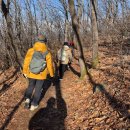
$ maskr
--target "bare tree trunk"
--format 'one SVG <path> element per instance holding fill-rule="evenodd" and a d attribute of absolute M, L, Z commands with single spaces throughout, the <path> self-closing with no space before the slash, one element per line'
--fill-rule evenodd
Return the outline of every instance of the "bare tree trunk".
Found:
<path fill-rule="evenodd" d="M 80 33 L 80 36 L 82 36 L 81 33 L 82 32 L 82 26 L 81 25 L 82 25 L 82 16 L 83 16 L 83 9 L 84 7 L 83 6 L 84 6 L 84 0 L 77 0 L 77 3 L 78 3 L 78 8 L 77 8 L 77 19 L 78 19 L 78 25 L 79 25 L 79 33 Z M 83 40 L 81 39 L 82 41 L 81 42 L 83 43 Z M 75 41 L 77 42 L 75 38 Z M 82 38 L 82 37 L 81 37 Z"/>
<path fill-rule="evenodd" d="M 82 78 L 86 75 L 87 69 L 86 68 L 85 61 L 83 53 L 83 50 L 81 42 L 80 32 L 78 20 L 78 17 L 77 17 L 74 5 L 74 0 L 68 0 L 70 13 L 72 21 L 72 26 L 76 36 L 77 42 L 77 47 L 79 54 L 79 60 L 80 68 L 81 78 Z"/>
<path fill-rule="evenodd" d="M 78 4 L 78 20 L 80 26 L 81 24 L 83 11 L 83 6 L 84 0 L 77 0 Z"/>
<path fill-rule="evenodd" d="M 122 23 L 122 35 L 121 39 L 122 37 L 122 42 L 120 44 L 120 65 L 124 70 L 124 64 L 123 51 L 123 42 L 125 34 L 126 27 L 124 26 L 126 26 L 125 23 L 125 0 L 123 0 L 122 2 L 121 0 L 122 14 L 122 20 L 123 18 Z"/>
<path fill-rule="evenodd" d="M 91 15 L 92 30 L 92 34 L 93 46 L 92 61 L 92 67 L 95 68 L 97 67 L 99 61 L 98 56 L 98 32 L 97 21 L 96 6 L 96 0 L 90 0 L 91 2 L 91 13 L 92 17 Z"/>
<path fill-rule="evenodd" d="M 9 14 L 9 10 L 10 0 L 7 0 L 7 4 L 6 6 L 3 0 L 0 0 L 0 2 L 1 8 L 5 18 L 7 25 L 7 29 L 10 42 L 11 46 L 13 50 L 14 55 L 17 63 L 21 66 L 22 66 L 22 59 L 24 58 L 22 58 L 20 53 L 18 49 L 14 44 L 13 38 L 12 34 L 13 36 L 13 31 L 11 18 Z"/>
<path fill-rule="evenodd" d="M 61 3 L 64 9 L 65 13 L 65 32 L 64 41 L 68 41 L 69 39 L 69 26 L 68 13 L 68 8 L 67 4 L 65 0 L 59 0 Z"/>
<path fill-rule="evenodd" d="M 35 23 L 36 33 L 38 37 L 38 35 L 39 31 L 37 23 L 37 17 L 36 10 L 36 6 L 34 0 L 33 1 L 33 5 L 34 11 Z"/>
<path fill-rule="evenodd" d="M 65 38 L 64 36 L 65 41 L 68 41 L 69 39 L 68 35 L 70 34 L 68 34 L 69 28 L 69 23 L 67 19 L 65 21 Z"/>

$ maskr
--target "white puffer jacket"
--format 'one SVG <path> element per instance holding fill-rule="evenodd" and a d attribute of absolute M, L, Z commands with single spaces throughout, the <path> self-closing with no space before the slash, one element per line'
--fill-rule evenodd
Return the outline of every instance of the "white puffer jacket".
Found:
<path fill-rule="evenodd" d="M 65 45 L 60 49 L 58 50 L 57 57 L 61 57 L 59 58 L 57 59 L 59 60 L 61 64 L 68 64 L 72 59 L 72 53 L 70 48 L 66 45 Z M 65 52 L 65 60 L 63 62 L 61 59 L 62 55 L 63 57 L 63 52 Z"/>

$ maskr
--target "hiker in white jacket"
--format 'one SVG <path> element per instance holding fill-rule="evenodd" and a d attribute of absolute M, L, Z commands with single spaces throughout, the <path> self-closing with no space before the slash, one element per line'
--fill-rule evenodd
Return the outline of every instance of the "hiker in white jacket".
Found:
<path fill-rule="evenodd" d="M 64 42 L 64 46 L 63 44 L 62 48 L 59 49 L 57 55 L 58 59 L 60 63 L 59 70 L 59 75 L 61 81 L 63 78 L 64 72 L 67 70 L 68 64 L 69 63 L 72 61 L 72 53 L 70 48 L 69 47 L 68 42 Z"/>

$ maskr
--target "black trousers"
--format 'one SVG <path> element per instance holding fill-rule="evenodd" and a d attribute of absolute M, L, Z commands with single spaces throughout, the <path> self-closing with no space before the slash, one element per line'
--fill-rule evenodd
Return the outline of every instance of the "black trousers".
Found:
<path fill-rule="evenodd" d="M 59 69 L 59 77 L 62 78 L 63 78 L 64 74 L 64 73 L 67 69 L 68 64 L 60 64 Z"/>
<path fill-rule="evenodd" d="M 29 84 L 27 89 L 25 93 L 25 99 L 29 98 L 31 101 L 31 105 L 35 105 L 34 106 L 38 105 L 41 95 L 42 89 L 44 82 L 44 80 L 30 79 L 29 80 Z"/>

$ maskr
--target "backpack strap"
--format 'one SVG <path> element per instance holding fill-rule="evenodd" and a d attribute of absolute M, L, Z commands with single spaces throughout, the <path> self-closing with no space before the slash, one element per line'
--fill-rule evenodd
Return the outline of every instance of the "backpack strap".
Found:
<path fill-rule="evenodd" d="M 47 51 L 43 53 L 43 54 L 44 59 L 49 52 L 48 51 L 48 50 Z"/>

